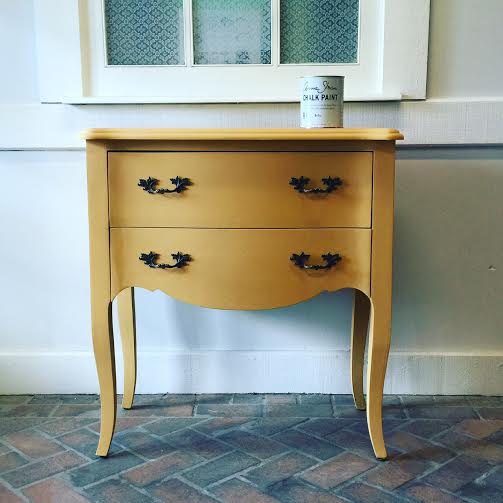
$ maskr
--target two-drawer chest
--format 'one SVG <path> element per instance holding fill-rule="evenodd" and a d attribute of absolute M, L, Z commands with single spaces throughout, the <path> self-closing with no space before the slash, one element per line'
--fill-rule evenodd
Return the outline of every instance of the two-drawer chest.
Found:
<path fill-rule="evenodd" d="M 86 131 L 90 241 L 92 335 L 101 393 L 101 429 L 97 455 L 106 456 L 112 439 L 116 416 L 116 385 L 111 303 L 117 296 L 125 375 L 123 408 L 132 408 L 136 379 L 136 342 L 133 287 L 160 290 L 181 301 L 212 308 L 248 310 L 267 309 L 299 303 L 323 292 L 348 288 L 355 289 L 351 343 L 351 379 L 356 408 L 367 409 L 369 433 L 377 458 L 387 458 L 382 429 L 382 396 L 390 342 L 395 141 L 403 136 L 394 129 L 96 129 Z M 364 355 L 368 331 L 369 337 L 366 402 L 363 393 Z"/>

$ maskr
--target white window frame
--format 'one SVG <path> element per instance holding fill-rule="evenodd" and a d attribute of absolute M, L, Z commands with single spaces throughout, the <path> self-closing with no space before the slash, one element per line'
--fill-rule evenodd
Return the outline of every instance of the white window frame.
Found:
<path fill-rule="evenodd" d="M 369 101 L 415 99 L 425 99 L 427 63 L 430 0 L 361 0 L 359 61 L 355 64 L 279 64 L 279 0 L 272 0 L 272 61 L 270 65 L 192 65 L 191 0 L 184 0 L 186 16 L 185 23 L 185 64 L 173 66 L 107 66 L 103 6 L 103 0 L 35 0 L 35 14 L 40 93 L 41 102 L 59 102 L 75 104 L 110 103 L 219 103 L 242 102 L 299 102 L 299 78 L 303 75 L 345 75 L 345 101 Z"/>

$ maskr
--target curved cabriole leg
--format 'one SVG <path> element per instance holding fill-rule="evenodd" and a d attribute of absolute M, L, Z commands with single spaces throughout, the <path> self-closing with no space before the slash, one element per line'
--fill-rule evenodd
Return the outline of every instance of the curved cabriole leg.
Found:
<path fill-rule="evenodd" d="M 92 339 L 100 388 L 101 418 L 100 437 L 96 454 L 100 456 L 107 456 L 114 430 L 116 415 L 116 388 L 115 365 L 113 335 L 111 311 L 111 287 L 109 212 L 107 160 L 108 152 L 107 145 L 102 142 L 94 141 L 87 141 L 87 173 L 89 224 L 90 260 Z"/>
<path fill-rule="evenodd" d="M 115 401 L 116 390 L 115 379 L 115 360 L 112 321 L 112 305 L 110 302 L 101 309 L 93 307 L 92 314 L 94 355 L 100 388 L 101 415 L 100 438 L 96 452 L 97 456 L 107 456 L 115 427 L 115 418 L 117 411 L 117 405 Z"/>
<path fill-rule="evenodd" d="M 392 261 L 394 198 L 394 142 L 380 142 L 374 151 L 373 182 L 372 237 L 371 280 L 370 286 L 371 310 L 369 340 L 367 380 L 367 418 L 370 436 L 375 454 L 378 459 L 387 459 L 387 454 L 384 442 L 382 422 L 382 405 L 383 389 L 391 337 L 392 283 Z"/>
<path fill-rule="evenodd" d="M 111 313 L 111 302 L 102 309 L 94 308 L 92 312 L 92 328 L 93 344 L 100 389 L 101 415 L 100 437 L 96 454 L 99 456 L 107 456 L 114 432 L 116 416 L 116 384 L 115 363 L 112 322 Z"/>
<path fill-rule="evenodd" d="M 119 322 L 122 345 L 124 369 L 124 389 L 122 405 L 123 409 L 129 409 L 132 407 L 134 398 L 137 374 L 136 337 L 135 317 L 134 296 L 134 288 L 127 288 L 120 293 L 117 297 Z"/>
<path fill-rule="evenodd" d="M 358 290 L 354 291 L 352 326 L 351 345 L 351 375 L 353 396 L 356 408 L 360 410 L 365 410 L 366 406 L 363 390 L 363 377 L 365 348 L 368 331 L 370 312 L 370 301 L 366 295 Z"/>
<path fill-rule="evenodd" d="M 387 458 L 387 453 L 384 441 L 382 419 L 382 408 L 383 390 L 391 338 L 391 307 L 388 302 L 382 303 L 373 300 L 373 305 L 371 313 L 369 341 L 368 367 L 367 374 L 367 417 L 369 432 L 372 444 L 376 457 L 383 460 Z"/>

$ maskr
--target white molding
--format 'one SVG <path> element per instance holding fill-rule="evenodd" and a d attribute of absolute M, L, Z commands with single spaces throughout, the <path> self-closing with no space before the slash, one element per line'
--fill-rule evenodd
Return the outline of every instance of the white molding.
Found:
<path fill-rule="evenodd" d="M 499 103 L 503 102 L 503 96 L 457 96 L 453 97 L 443 97 L 429 98 L 428 101 L 430 103 Z"/>
<path fill-rule="evenodd" d="M 299 127 L 299 104 L 272 104 L 231 104 L 115 105 L 111 106 L 99 105 L 74 106 L 57 104 L 0 105 L 0 149 L 67 149 L 82 148 L 84 143 L 80 136 L 82 129 L 97 127 Z M 344 121 L 346 127 L 392 127 L 402 130 L 406 140 L 399 145 L 470 144 L 503 144 L 503 99 L 495 101 L 440 102 L 436 101 L 402 102 L 346 103 Z"/>
<path fill-rule="evenodd" d="M 382 94 L 401 94 L 404 99 L 424 99 L 426 94 L 428 50 L 429 32 L 430 0 L 385 0 L 383 32 L 382 79 Z"/>
<path fill-rule="evenodd" d="M 274 58 L 271 65 L 206 65 L 158 66 L 108 66 L 106 62 L 104 35 L 102 0 L 35 0 L 35 20 L 41 103 L 87 103 L 91 102 L 110 103 L 151 103 L 155 96 L 168 95 L 155 103 L 204 103 L 296 101 L 299 94 L 298 82 L 301 75 L 331 72 L 346 75 L 346 87 L 350 100 L 385 99 L 421 99 L 425 97 L 429 15 L 429 0 L 361 0 L 359 60 L 357 64 L 331 65 L 279 65 L 277 59 L 279 37 L 276 23 L 273 18 L 273 48 Z M 273 13 L 278 17 L 278 0 L 273 0 Z M 185 44 L 189 41 L 191 30 L 186 29 Z M 191 58 L 191 51 L 188 43 L 186 57 Z M 183 0 L 186 6 L 190 4 L 190 0 Z"/>
<path fill-rule="evenodd" d="M 101 97 L 81 96 L 65 96 L 62 101 L 63 104 L 81 105 L 82 104 L 164 104 L 179 104 L 192 103 L 196 104 L 243 103 L 300 103 L 300 96 L 272 96 L 268 97 L 260 96 L 227 96 L 223 98 L 206 97 L 202 96 L 195 98 L 184 98 L 181 102 L 180 98 L 164 96 L 140 96 L 136 97 L 126 96 Z M 376 95 L 369 95 L 350 95 L 344 97 L 344 102 L 365 102 L 388 101 L 399 101 L 403 98 L 400 94 Z"/>
<path fill-rule="evenodd" d="M 138 353 L 139 368 L 138 393 L 240 393 L 261 392 L 282 393 L 286 392 L 311 393 L 350 393 L 349 351 L 213 351 L 185 352 L 153 351 Z M 385 388 L 385 393 L 402 394 L 471 394 L 499 395 L 503 387 L 503 354 L 419 353 L 391 352 Z M 0 394 L 45 393 L 97 393 L 98 387 L 92 352 L 0 353 Z M 122 391 L 122 375 L 121 358 L 117 358 L 118 369 L 118 392 Z"/>

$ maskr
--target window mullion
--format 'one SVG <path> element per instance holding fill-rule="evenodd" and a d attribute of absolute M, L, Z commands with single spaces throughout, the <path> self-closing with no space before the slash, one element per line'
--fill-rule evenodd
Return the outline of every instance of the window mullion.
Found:
<path fill-rule="evenodd" d="M 272 66 L 279 66 L 280 62 L 280 11 L 280 0 L 271 0 L 271 6 L 272 10 L 271 15 L 271 62 Z"/>
<path fill-rule="evenodd" d="M 192 26 L 193 28 L 192 17 L 192 0 L 184 0 L 184 19 L 185 35 L 184 39 L 185 41 L 185 63 L 187 67 L 193 67 L 193 33 Z"/>

